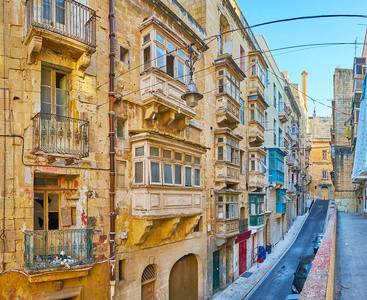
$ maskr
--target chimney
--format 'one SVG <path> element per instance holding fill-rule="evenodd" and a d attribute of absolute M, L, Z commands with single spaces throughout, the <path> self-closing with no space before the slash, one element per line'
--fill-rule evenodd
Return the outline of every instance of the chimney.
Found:
<path fill-rule="evenodd" d="M 301 73 L 302 77 L 302 92 L 304 101 L 304 105 L 307 111 L 307 79 L 308 73 L 305 71 L 304 71 Z"/>

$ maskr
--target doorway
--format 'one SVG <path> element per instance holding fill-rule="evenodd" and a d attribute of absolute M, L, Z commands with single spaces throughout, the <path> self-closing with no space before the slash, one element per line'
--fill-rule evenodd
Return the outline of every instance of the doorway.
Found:
<path fill-rule="evenodd" d="M 179 259 L 174 265 L 171 270 L 169 281 L 169 299 L 174 299 L 197 300 L 198 298 L 198 265 L 196 257 L 192 253 Z"/>
<path fill-rule="evenodd" d="M 321 199 L 323 200 L 327 200 L 328 198 L 328 187 L 323 186 L 321 189 Z"/>
<path fill-rule="evenodd" d="M 213 293 L 214 293 L 219 289 L 220 283 L 219 275 L 220 257 L 220 250 L 213 252 Z"/>
<path fill-rule="evenodd" d="M 155 266 L 151 264 L 146 267 L 142 275 L 141 284 L 141 299 L 144 300 L 153 300 L 156 298 L 155 295 L 155 288 L 156 274 L 156 270 Z"/>

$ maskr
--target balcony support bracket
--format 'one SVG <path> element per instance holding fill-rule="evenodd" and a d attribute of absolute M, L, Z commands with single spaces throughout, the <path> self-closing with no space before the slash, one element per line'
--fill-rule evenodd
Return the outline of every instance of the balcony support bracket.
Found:
<path fill-rule="evenodd" d="M 78 58 L 77 64 L 77 68 L 80 73 L 80 74 L 82 77 L 86 69 L 90 66 L 91 60 L 91 55 L 87 53 L 83 53 L 79 59 Z"/>
<path fill-rule="evenodd" d="M 145 113 L 145 120 L 156 118 L 158 114 L 158 107 L 154 102 L 152 105 L 146 108 Z"/>
<path fill-rule="evenodd" d="M 133 236 L 133 243 L 136 244 L 140 244 L 144 243 L 153 225 L 153 221 L 151 220 L 138 219 L 134 219 L 133 222 L 133 229 L 134 227 Z"/>
<path fill-rule="evenodd" d="M 173 233 L 176 229 L 179 223 L 181 218 L 179 217 L 175 217 L 177 218 L 172 218 L 167 220 L 164 224 L 164 226 L 162 229 L 162 237 L 161 235 L 162 240 L 171 238 L 171 237 Z"/>
<path fill-rule="evenodd" d="M 33 36 L 28 46 L 28 64 L 37 64 L 37 61 L 42 48 L 42 37 L 38 36 Z"/>
<path fill-rule="evenodd" d="M 182 131 L 186 129 L 189 124 L 190 118 L 189 118 L 185 116 L 185 117 L 182 118 L 178 120 L 177 125 L 177 127 L 178 131 Z"/>
<path fill-rule="evenodd" d="M 172 123 L 175 119 L 176 112 L 174 111 L 166 111 L 163 115 L 162 120 L 162 124 L 168 126 Z"/>
<path fill-rule="evenodd" d="M 191 217 L 186 220 L 185 233 L 186 235 L 192 232 L 193 232 L 194 227 L 198 224 L 199 221 L 201 216 L 200 215 L 196 215 Z"/>

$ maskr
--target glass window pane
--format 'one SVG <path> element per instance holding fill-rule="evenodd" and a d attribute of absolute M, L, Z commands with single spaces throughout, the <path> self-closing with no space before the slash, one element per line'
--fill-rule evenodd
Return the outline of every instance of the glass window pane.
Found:
<path fill-rule="evenodd" d="M 218 202 L 223 202 L 223 196 L 218 196 Z"/>
<path fill-rule="evenodd" d="M 191 175 L 191 167 L 185 167 L 185 186 L 192 186 L 191 180 L 192 182 Z"/>
<path fill-rule="evenodd" d="M 172 166 L 168 164 L 164 164 L 164 183 L 171 184 L 172 184 Z"/>
<path fill-rule="evenodd" d="M 56 115 L 61 116 L 65 116 L 66 118 L 67 114 L 67 108 L 62 106 L 56 106 Z"/>
<path fill-rule="evenodd" d="M 44 228 L 44 193 L 35 193 L 34 196 L 34 230 L 43 230 Z"/>
<path fill-rule="evenodd" d="M 186 81 L 185 80 L 184 75 L 184 66 L 182 62 L 178 61 L 177 62 L 177 79 L 182 82 Z"/>
<path fill-rule="evenodd" d="M 182 159 L 182 153 L 175 152 L 175 160 L 177 160 L 181 161 Z"/>
<path fill-rule="evenodd" d="M 143 156 L 144 154 L 144 147 L 143 146 L 135 148 L 135 156 Z"/>
<path fill-rule="evenodd" d="M 48 210 L 51 211 L 58 211 L 59 209 L 59 194 L 48 194 Z"/>
<path fill-rule="evenodd" d="M 200 169 L 195 169 L 194 172 L 195 170 L 194 175 L 194 185 L 199 186 L 200 186 Z"/>
<path fill-rule="evenodd" d="M 223 146 L 219 146 L 221 147 L 218 147 L 218 160 L 223 160 Z"/>
<path fill-rule="evenodd" d="M 157 67 L 159 68 L 163 68 L 165 65 L 165 61 L 164 50 L 157 46 L 156 49 L 156 57 Z"/>
<path fill-rule="evenodd" d="M 182 51 L 178 50 L 177 49 L 177 53 L 179 57 L 184 58 L 184 53 Z"/>
<path fill-rule="evenodd" d="M 117 162 L 117 187 L 124 187 L 125 185 L 125 176 L 126 166 L 126 162 Z"/>
<path fill-rule="evenodd" d="M 159 183 L 160 181 L 160 174 L 159 163 L 153 162 L 151 162 L 151 182 L 154 183 Z"/>
<path fill-rule="evenodd" d="M 52 0 L 43 0 L 42 10 L 42 14 L 43 18 L 47 20 L 51 20 L 51 12 L 52 4 Z"/>
<path fill-rule="evenodd" d="M 173 51 L 175 49 L 173 44 L 171 44 L 168 40 L 167 42 L 167 46 L 169 50 Z"/>
<path fill-rule="evenodd" d="M 177 165 L 175 165 L 175 184 L 177 184 L 181 185 L 182 183 L 182 167 Z"/>
<path fill-rule="evenodd" d="M 159 148 L 157 147 L 150 147 L 150 155 L 153 156 L 159 156 Z"/>
<path fill-rule="evenodd" d="M 163 157 L 166 158 L 170 159 L 171 157 L 171 151 L 169 150 L 165 150 L 164 148 L 163 153 Z"/>
<path fill-rule="evenodd" d="M 145 70 L 151 67 L 151 61 L 150 46 L 149 46 L 143 50 L 144 58 L 143 56 L 144 62 L 144 70 Z"/>
<path fill-rule="evenodd" d="M 63 106 L 67 107 L 67 91 L 65 90 L 60 89 L 56 89 L 56 105 Z"/>
<path fill-rule="evenodd" d="M 196 164 L 200 164 L 200 157 L 195 157 L 194 160 L 195 165 Z"/>
<path fill-rule="evenodd" d="M 160 43 L 164 43 L 164 38 L 160 35 L 157 33 L 156 32 L 156 37 L 157 41 L 162 42 Z"/>
<path fill-rule="evenodd" d="M 65 0 L 56 0 L 56 21 L 57 23 L 65 25 Z"/>
<path fill-rule="evenodd" d="M 142 183 L 143 181 L 143 162 L 136 162 L 135 165 L 135 183 Z"/>
<path fill-rule="evenodd" d="M 117 137 L 119 138 L 123 138 L 124 136 L 123 131 L 124 123 L 121 121 L 117 121 Z"/>
<path fill-rule="evenodd" d="M 227 161 L 231 161 L 231 147 L 229 146 L 227 146 Z"/>
<path fill-rule="evenodd" d="M 185 155 L 185 162 L 190 162 L 191 164 L 192 159 L 191 155 Z"/>

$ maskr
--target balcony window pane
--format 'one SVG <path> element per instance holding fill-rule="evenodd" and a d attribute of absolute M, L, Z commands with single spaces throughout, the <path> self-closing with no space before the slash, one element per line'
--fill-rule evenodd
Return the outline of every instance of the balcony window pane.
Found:
<path fill-rule="evenodd" d="M 251 209 L 250 214 L 255 215 L 257 214 L 256 209 L 256 204 L 255 203 L 251 203 Z"/>
<path fill-rule="evenodd" d="M 227 146 L 227 154 L 226 152 L 227 156 L 227 161 L 229 161 L 230 163 L 231 159 L 231 147 L 229 146 Z"/>
<path fill-rule="evenodd" d="M 172 166 L 168 164 L 164 164 L 164 183 L 168 184 L 172 184 Z"/>
<path fill-rule="evenodd" d="M 117 162 L 117 186 L 118 188 L 125 187 L 125 178 L 126 166 L 126 162 Z"/>
<path fill-rule="evenodd" d="M 44 230 L 44 193 L 35 193 L 34 196 L 34 230 Z"/>
<path fill-rule="evenodd" d="M 157 33 L 156 32 L 156 37 L 157 41 L 162 42 L 160 43 L 164 44 L 164 38 L 160 35 Z"/>
<path fill-rule="evenodd" d="M 223 205 L 218 205 L 217 210 L 217 215 L 218 219 L 222 219 L 224 218 Z"/>
<path fill-rule="evenodd" d="M 253 121 L 255 120 L 255 110 L 250 110 L 250 120 Z"/>
<path fill-rule="evenodd" d="M 160 68 L 164 69 L 165 65 L 165 61 L 164 50 L 157 46 L 156 49 L 156 55 L 157 67 Z"/>
<path fill-rule="evenodd" d="M 196 186 L 200 186 L 200 169 L 195 169 L 194 172 L 194 185 Z"/>
<path fill-rule="evenodd" d="M 226 198 L 226 202 L 229 203 L 230 201 L 230 197 L 228 195 Z"/>
<path fill-rule="evenodd" d="M 192 186 L 191 180 L 192 182 L 191 175 L 191 167 L 185 167 L 185 186 Z"/>
<path fill-rule="evenodd" d="M 196 164 L 200 164 L 200 157 L 195 157 L 194 160 L 195 165 Z"/>
<path fill-rule="evenodd" d="M 226 219 L 229 219 L 230 217 L 230 205 L 228 204 L 226 204 Z"/>
<path fill-rule="evenodd" d="M 65 0 L 56 0 L 56 22 L 60 24 L 65 25 Z"/>
<path fill-rule="evenodd" d="M 63 116 L 67 116 L 67 91 L 57 89 L 56 92 L 56 115 Z"/>
<path fill-rule="evenodd" d="M 187 162 L 191 163 L 192 162 L 192 158 L 191 155 L 185 155 L 185 162 Z"/>
<path fill-rule="evenodd" d="M 142 146 L 143 147 L 139 147 L 135 148 L 135 154 L 136 158 L 138 156 L 143 156 L 144 154 L 144 147 Z"/>
<path fill-rule="evenodd" d="M 182 51 L 178 50 L 177 51 L 178 56 L 184 59 L 184 53 Z"/>
<path fill-rule="evenodd" d="M 143 162 L 136 162 L 135 165 L 135 183 L 143 183 Z"/>
<path fill-rule="evenodd" d="M 52 0 L 43 0 L 42 11 L 43 9 L 42 13 L 43 19 L 47 20 L 51 20 L 51 14 L 52 4 Z"/>
<path fill-rule="evenodd" d="M 223 79 L 219 79 L 218 84 L 218 93 L 223 93 L 224 91 L 223 83 Z"/>
<path fill-rule="evenodd" d="M 185 80 L 184 75 L 184 66 L 182 62 L 178 61 L 177 62 L 177 79 L 182 82 L 184 83 Z"/>
<path fill-rule="evenodd" d="M 124 138 L 124 121 L 120 119 L 117 119 L 117 131 L 116 129 L 117 137 L 120 138 Z"/>
<path fill-rule="evenodd" d="M 169 50 L 174 51 L 175 48 L 173 44 L 171 44 L 168 40 L 167 42 L 167 46 Z"/>
<path fill-rule="evenodd" d="M 41 112 L 46 113 L 51 113 L 51 87 L 43 86 L 41 88 Z"/>
<path fill-rule="evenodd" d="M 175 165 L 175 184 L 181 185 L 182 183 L 182 168 L 181 166 Z"/>
<path fill-rule="evenodd" d="M 59 194 L 48 194 L 48 230 L 55 230 L 59 229 Z"/>
<path fill-rule="evenodd" d="M 163 153 L 163 158 L 165 158 L 170 159 L 171 157 L 171 151 L 169 150 L 165 150 L 164 148 Z"/>
<path fill-rule="evenodd" d="M 159 148 L 157 147 L 150 147 L 150 154 L 151 156 L 155 156 L 159 157 Z"/>
<path fill-rule="evenodd" d="M 223 196 L 218 196 L 218 202 L 223 202 Z"/>
<path fill-rule="evenodd" d="M 143 54 L 144 66 L 144 70 L 145 70 L 151 67 L 151 49 L 149 45 L 148 47 L 147 47 L 142 51 L 144 51 Z"/>
<path fill-rule="evenodd" d="M 160 170 L 159 165 L 160 167 L 159 163 L 153 162 L 151 162 L 151 182 L 154 183 L 159 183 L 160 181 Z"/>
<path fill-rule="evenodd" d="M 174 59 L 175 59 L 173 55 L 167 55 L 166 60 L 166 70 L 168 71 L 166 71 L 169 76 L 174 77 Z"/>
<path fill-rule="evenodd" d="M 175 152 L 175 160 L 177 160 L 181 161 L 182 159 L 182 153 Z"/>
<path fill-rule="evenodd" d="M 223 146 L 219 146 L 218 149 L 218 160 L 222 161 L 223 159 Z"/>

